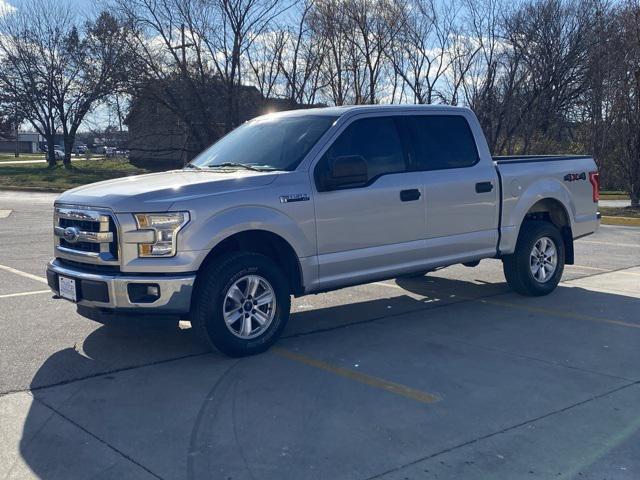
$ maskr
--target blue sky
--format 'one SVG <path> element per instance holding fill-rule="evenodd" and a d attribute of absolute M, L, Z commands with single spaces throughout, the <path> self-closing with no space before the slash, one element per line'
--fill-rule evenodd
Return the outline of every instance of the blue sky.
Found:
<path fill-rule="evenodd" d="M 100 7 L 107 2 L 104 0 L 59 0 L 55 3 L 66 3 L 76 8 L 79 14 L 89 14 L 95 10 L 100 10 Z M 0 0 L 0 12 L 2 12 L 3 8 L 19 7 L 20 3 L 25 0 Z"/>

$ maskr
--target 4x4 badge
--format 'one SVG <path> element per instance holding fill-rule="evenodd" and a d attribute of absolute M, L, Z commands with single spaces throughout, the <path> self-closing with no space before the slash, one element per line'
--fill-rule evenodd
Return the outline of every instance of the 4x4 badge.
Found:
<path fill-rule="evenodd" d="M 580 173 L 570 173 L 565 175 L 563 180 L 569 182 L 581 180 L 586 180 L 586 174 L 587 173 L 584 172 Z"/>

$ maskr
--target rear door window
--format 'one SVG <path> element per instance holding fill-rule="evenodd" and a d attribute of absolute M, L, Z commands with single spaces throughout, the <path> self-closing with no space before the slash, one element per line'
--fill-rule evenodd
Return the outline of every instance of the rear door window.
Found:
<path fill-rule="evenodd" d="M 427 115 L 405 117 L 404 122 L 413 153 L 413 162 L 417 170 L 433 170 L 470 167 L 476 164 L 479 158 L 474 137 L 465 118 L 457 115 Z"/>

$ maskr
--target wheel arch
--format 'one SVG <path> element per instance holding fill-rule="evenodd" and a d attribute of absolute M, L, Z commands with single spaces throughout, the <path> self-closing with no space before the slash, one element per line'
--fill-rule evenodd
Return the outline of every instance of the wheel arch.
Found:
<path fill-rule="evenodd" d="M 289 283 L 292 293 L 297 296 L 301 295 L 304 291 L 303 273 L 298 256 L 293 247 L 286 239 L 274 232 L 262 229 L 248 229 L 231 234 L 220 241 L 212 248 L 201 263 L 199 268 L 198 273 L 226 254 L 243 251 L 263 254 L 273 260 L 283 271 Z"/>
<path fill-rule="evenodd" d="M 519 229 L 518 236 L 519 236 L 523 226 L 528 221 L 545 221 L 554 225 L 560 232 L 564 241 L 565 251 L 565 264 L 574 264 L 574 249 L 571 217 L 566 206 L 559 199 L 552 197 L 548 197 L 539 200 L 529 207 L 524 216 Z"/>

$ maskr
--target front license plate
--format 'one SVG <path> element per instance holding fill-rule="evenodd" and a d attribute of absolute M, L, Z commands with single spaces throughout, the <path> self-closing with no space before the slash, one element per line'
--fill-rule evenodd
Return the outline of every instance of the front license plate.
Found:
<path fill-rule="evenodd" d="M 59 276 L 59 292 L 60 296 L 71 301 L 77 302 L 76 283 L 75 279 Z"/>

